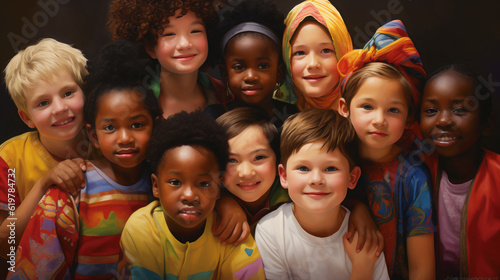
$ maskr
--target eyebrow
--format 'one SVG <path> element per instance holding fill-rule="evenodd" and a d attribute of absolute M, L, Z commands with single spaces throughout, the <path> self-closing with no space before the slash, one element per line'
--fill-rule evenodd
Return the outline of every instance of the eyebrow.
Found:
<path fill-rule="evenodd" d="M 438 102 L 437 100 L 433 99 L 425 99 L 421 102 L 423 103 L 424 102 L 428 102 L 433 104 L 437 104 Z M 463 98 L 465 99 L 453 99 L 452 102 L 454 104 L 462 103 L 467 99 Z"/>
<path fill-rule="evenodd" d="M 188 26 L 198 25 L 199 24 L 205 26 L 203 22 L 204 21 L 198 20 L 197 20 L 193 22 Z M 169 24 L 165 25 L 164 29 L 173 27 L 173 25 L 172 24 Z M 179 16 L 178 18 L 180 18 Z"/>
<path fill-rule="evenodd" d="M 129 118 L 129 120 L 135 120 L 143 117 L 146 118 L 147 118 L 147 116 L 143 114 L 138 114 L 140 115 L 136 115 Z M 101 120 L 100 119 L 99 123 L 106 122 L 112 122 L 117 119 L 115 118 L 105 118 Z"/>
<path fill-rule="evenodd" d="M 271 148 L 266 148 L 262 149 L 259 149 L 251 151 L 250 154 L 255 154 L 260 152 L 272 150 Z M 235 153 L 231 153 L 230 151 L 230 155 L 239 155 Z"/>
<path fill-rule="evenodd" d="M 316 44 L 322 46 L 326 45 L 331 46 L 329 45 L 333 46 L 333 42 L 321 42 Z M 294 48 L 306 47 L 306 45 L 302 44 L 296 44 L 292 46 L 292 50 Z"/>

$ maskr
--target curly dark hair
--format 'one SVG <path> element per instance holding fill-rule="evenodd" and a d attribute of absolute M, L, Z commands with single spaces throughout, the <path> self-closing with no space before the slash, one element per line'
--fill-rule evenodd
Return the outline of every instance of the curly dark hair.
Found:
<path fill-rule="evenodd" d="M 217 39 L 218 45 L 214 46 L 217 56 L 217 62 L 222 63 L 224 55 L 222 52 L 222 38 L 229 30 L 239 24 L 246 22 L 255 22 L 267 27 L 281 40 L 285 29 L 284 21 L 285 17 L 283 13 L 279 9 L 274 1 L 270 0 L 227 0 L 222 7 L 221 11 L 227 10 L 222 15 L 222 20 L 217 29 L 218 33 Z M 279 56 L 279 63 L 282 63 L 281 44 L 276 46 Z M 237 6 L 232 6 L 234 2 Z"/>
<path fill-rule="evenodd" d="M 147 67 L 154 67 L 154 61 L 147 55 L 142 47 L 133 42 L 125 40 L 121 40 L 105 45 L 94 59 L 90 59 L 88 64 L 89 74 L 85 79 L 83 88 L 87 96 L 84 106 L 84 113 L 85 121 L 95 128 L 95 119 L 98 109 L 98 103 L 99 97 L 113 90 L 133 89 L 142 95 L 141 99 L 145 107 L 149 112 L 153 120 L 158 119 L 162 115 L 162 111 L 154 94 L 145 83 L 148 74 Z"/>
<path fill-rule="evenodd" d="M 160 122 L 155 129 L 148 148 L 148 157 L 150 161 L 151 170 L 156 174 L 159 165 L 163 158 L 164 153 L 168 150 L 177 147 L 185 145 L 195 146 L 200 146 L 205 148 L 212 152 L 216 157 L 219 169 L 221 172 L 225 171 L 226 166 L 229 156 L 228 140 L 224 129 L 216 123 L 214 119 L 206 115 L 202 111 L 198 110 L 190 113 L 183 111 L 179 113 L 175 114 Z"/>
<path fill-rule="evenodd" d="M 114 40 L 122 39 L 126 39 L 134 41 L 146 47 L 150 47 L 155 46 L 158 38 L 158 34 L 162 32 L 165 25 L 169 23 L 168 18 L 175 15 L 177 10 L 181 9 L 181 15 L 185 15 L 189 11 L 195 12 L 196 16 L 202 19 L 206 29 L 208 42 L 212 41 L 214 29 L 218 23 L 218 18 L 213 0 L 165 0 L 161 1 L 141 0 L 112 0 L 109 7 L 107 27 Z"/>

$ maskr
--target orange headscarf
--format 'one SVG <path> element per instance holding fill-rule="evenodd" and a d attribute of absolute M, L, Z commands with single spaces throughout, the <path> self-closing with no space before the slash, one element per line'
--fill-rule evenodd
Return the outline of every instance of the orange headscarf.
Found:
<path fill-rule="evenodd" d="M 283 56 L 288 72 L 291 77 L 291 41 L 300 24 L 307 18 L 312 18 L 327 29 L 332 39 L 335 50 L 337 61 L 346 53 L 352 50 L 352 41 L 344 22 L 339 12 L 329 1 L 323 0 L 307 0 L 295 6 L 290 12 L 285 19 L 286 28 L 283 37 Z M 340 98 L 340 93 L 339 86 L 336 86 L 333 91 L 319 98 L 312 98 L 299 91 L 294 85 L 293 90 L 297 96 L 297 106 L 301 111 L 310 108 L 315 108 L 332 109 L 337 110 L 338 102 Z M 287 80 L 287 84 L 293 81 Z M 293 89 L 289 85 L 288 90 Z"/>

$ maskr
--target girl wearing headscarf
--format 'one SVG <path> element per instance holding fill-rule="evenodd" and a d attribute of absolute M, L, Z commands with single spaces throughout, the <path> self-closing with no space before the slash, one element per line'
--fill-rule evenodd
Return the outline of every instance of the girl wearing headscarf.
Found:
<path fill-rule="evenodd" d="M 328 0 L 307 0 L 294 7 L 289 13 L 285 20 L 286 27 L 283 38 L 283 56 L 289 76 L 286 81 L 285 94 L 288 102 L 295 102 L 300 110 L 311 108 L 320 108 L 337 110 L 340 96 L 339 83 L 339 76 L 337 68 L 337 63 L 344 54 L 352 50 L 352 41 L 344 22 L 339 12 Z"/>

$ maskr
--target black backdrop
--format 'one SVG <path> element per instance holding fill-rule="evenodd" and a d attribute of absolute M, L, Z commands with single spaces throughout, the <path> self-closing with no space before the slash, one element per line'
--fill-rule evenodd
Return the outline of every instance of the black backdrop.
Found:
<path fill-rule="evenodd" d="M 352 38 L 354 47 L 361 47 L 380 25 L 392 19 L 401 19 L 421 55 L 425 69 L 429 73 L 441 65 L 452 63 L 461 63 L 468 64 L 488 82 L 494 91 L 496 109 L 500 103 L 500 57 L 499 53 L 500 37 L 500 1 L 475 0 L 475 1 L 429 0 L 331 0 L 342 14 Z M 52 37 L 82 50 L 87 57 L 93 57 L 103 45 L 110 41 L 110 37 L 105 28 L 108 0 L 2 0 L 0 7 L 0 65 L 2 72 L 9 60 L 19 50 L 45 37 Z M 16 108 L 7 93 L 2 75 L 2 84 L 0 88 L 0 143 L 15 135 L 25 132 L 29 128 L 18 117 Z M 496 128 L 492 136 L 485 140 L 485 146 L 500 153 L 500 129 Z M 275 0 L 285 14 L 300 1 Z M 496 124 L 500 125 L 500 112 L 496 118 Z"/>

